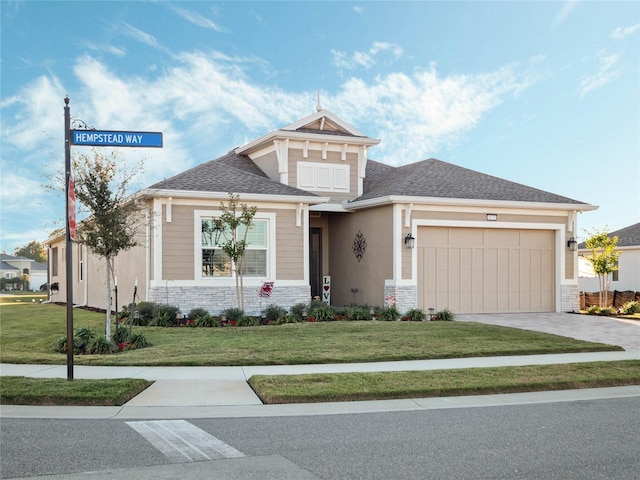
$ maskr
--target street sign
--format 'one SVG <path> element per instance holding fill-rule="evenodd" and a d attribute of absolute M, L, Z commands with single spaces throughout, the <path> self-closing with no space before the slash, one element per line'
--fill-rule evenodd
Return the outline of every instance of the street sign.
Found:
<path fill-rule="evenodd" d="M 124 131 L 109 131 L 87 130 L 71 130 L 71 145 L 82 146 L 131 147 L 151 147 L 162 148 L 163 144 L 162 132 L 146 132 Z"/>

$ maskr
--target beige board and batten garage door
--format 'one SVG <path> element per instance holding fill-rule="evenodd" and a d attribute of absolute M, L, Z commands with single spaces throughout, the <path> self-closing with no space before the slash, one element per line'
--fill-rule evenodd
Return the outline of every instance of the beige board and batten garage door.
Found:
<path fill-rule="evenodd" d="M 432 307 L 438 310 L 447 308 L 456 313 L 539 312 L 555 312 L 555 232 L 550 230 L 535 230 L 434 227 L 419 227 L 417 246 L 418 250 L 418 291 L 420 308 L 425 309 Z"/>

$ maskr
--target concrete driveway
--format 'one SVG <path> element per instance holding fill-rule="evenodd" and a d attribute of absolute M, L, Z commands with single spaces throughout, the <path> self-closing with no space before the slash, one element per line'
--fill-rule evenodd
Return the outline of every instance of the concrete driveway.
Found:
<path fill-rule="evenodd" d="M 636 321 L 606 317 L 568 313 L 523 313 L 521 314 L 464 314 L 456 315 L 455 320 L 458 321 L 483 323 L 537 331 L 583 340 L 621 346 L 624 350 L 640 349 L 640 322 Z"/>

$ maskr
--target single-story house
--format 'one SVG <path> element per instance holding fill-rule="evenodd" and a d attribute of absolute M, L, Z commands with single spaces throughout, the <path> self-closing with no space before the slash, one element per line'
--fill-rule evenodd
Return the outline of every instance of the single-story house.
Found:
<path fill-rule="evenodd" d="M 613 272 L 611 276 L 610 290 L 625 291 L 640 291 L 640 223 L 637 223 L 609 233 L 609 237 L 618 236 L 617 250 L 620 252 L 618 259 L 618 270 Z M 578 247 L 579 261 L 584 266 L 580 270 L 578 281 L 580 290 L 586 292 L 599 292 L 599 287 L 598 278 L 593 271 L 591 264 L 586 258 L 591 256 L 591 252 L 583 242 Z"/>
<path fill-rule="evenodd" d="M 40 286 L 47 282 L 47 264 L 43 263 L 21 256 L 15 256 L 4 253 L 0 253 L 0 276 L 6 280 L 21 278 L 24 274 L 28 275 L 28 289 L 34 291 L 39 290 Z M 6 289 L 13 289 L 12 285 L 7 285 Z"/>
<path fill-rule="evenodd" d="M 379 143 L 320 106 L 314 113 L 285 127 L 262 136 L 217 158 L 154 184 L 137 193 L 146 202 L 148 226 L 139 246 L 118 256 L 115 263 L 121 305 L 131 301 L 136 282 L 138 299 L 173 304 L 185 312 L 197 306 L 215 313 L 235 305 L 235 270 L 208 232 L 231 193 L 239 195 L 240 202 L 257 207 L 244 264 L 245 311 L 251 315 L 270 303 L 287 308 L 318 296 L 332 305 L 366 304 L 381 305 L 392 296 L 401 313 L 413 307 L 447 309 L 457 313 L 578 311 L 579 301 L 577 252 L 569 248 L 568 240 L 577 235 L 577 213 L 597 209 L 592 205 L 431 158 L 397 167 L 370 160 L 369 151 Z M 104 266 L 79 245 L 73 245 L 74 302 L 104 308 Z M 65 299 L 64 236 L 50 238 L 51 281 L 60 283 L 59 299 Z M 258 295 L 264 282 L 273 282 L 270 299 Z"/>

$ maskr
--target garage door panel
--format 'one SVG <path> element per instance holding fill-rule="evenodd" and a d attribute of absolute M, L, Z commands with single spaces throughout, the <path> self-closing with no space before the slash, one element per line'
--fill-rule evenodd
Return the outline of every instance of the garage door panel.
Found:
<path fill-rule="evenodd" d="M 433 227 L 421 227 L 419 231 L 419 250 L 426 252 L 419 255 L 419 301 L 422 308 L 448 308 L 458 313 L 555 311 L 555 252 L 554 248 L 555 233 L 551 231 Z M 438 244 L 431 246 L 432 240 Z"/>

